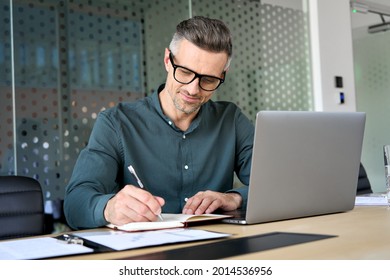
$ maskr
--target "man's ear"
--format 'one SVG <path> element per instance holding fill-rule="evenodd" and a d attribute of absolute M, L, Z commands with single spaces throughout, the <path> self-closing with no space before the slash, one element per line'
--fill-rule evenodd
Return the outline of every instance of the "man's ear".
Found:
<path fill-rule="evenodd" d="M 170 61 L 169 56 L 170 52 L 168 48 L 165 48 L 164 59 L 164 65 L 167 72 L 169 72 L 169 65 Z"/>

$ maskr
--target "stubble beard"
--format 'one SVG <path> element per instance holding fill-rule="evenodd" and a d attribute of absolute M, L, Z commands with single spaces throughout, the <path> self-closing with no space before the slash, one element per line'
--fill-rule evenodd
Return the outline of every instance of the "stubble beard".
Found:
<path fill-rule="evenodd" d="M 178 96 L 179 95 L 173 95 L 169 90 L 169 93 L 172 99 L 174 105 L 176 109 L 188 115 L 192 114 L 193 113 L 198 112 L 202 104 L 197 104 L 195 105 L 191 104 L 188 106 L 185 105 L 189 104 L 181 100 Z"/>

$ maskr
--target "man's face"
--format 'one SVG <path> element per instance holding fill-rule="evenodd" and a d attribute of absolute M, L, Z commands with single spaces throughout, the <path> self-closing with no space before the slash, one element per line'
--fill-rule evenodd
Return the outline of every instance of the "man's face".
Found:
<path fill-rule="evenodd" d="M 215 53 L 203 50 L 186 40 L 183 40 L 180 44 L 177 53 L 173 54 L 173 60 L 175 65 L 179 65 L 199 74 L 206 75 L 224 79 L 224 68 L 227 62 L 228 58 L 226 53 Z M 199 86 L 199 79 L 198 77 L 189 84 L 183 84 L 176 81 L 173 75 L 175 72 L 169 57 L 170 51 L 166 49 L 164 61 L 168 74 L 166 84 L 166 89 L 173 102 L 175 109 L 183 113 L 188 114 L 197 113 L 200 107 L 210 99 L 214 91 L 206 91 Z"/>

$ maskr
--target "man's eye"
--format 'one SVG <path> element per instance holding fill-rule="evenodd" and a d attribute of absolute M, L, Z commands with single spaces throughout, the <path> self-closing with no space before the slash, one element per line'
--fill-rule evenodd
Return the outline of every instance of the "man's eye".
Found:
<path fill-rule="evenodd" d="M 216 83 L 217 81 L 218 80 L 212 77 L 210 77 L 204 76 L 202 80 L 203 83 L 212 84 Z"/>
<path fill-rule="evenodd" d="M 194 75 L 194 73 L 188 70 L 180 68 L 179 70 L 181 75 L 185 75 L 190 76 Z"/>

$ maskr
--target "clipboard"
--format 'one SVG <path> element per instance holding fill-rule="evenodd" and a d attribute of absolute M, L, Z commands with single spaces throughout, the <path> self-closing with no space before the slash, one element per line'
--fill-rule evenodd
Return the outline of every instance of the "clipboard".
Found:
<path fill-rule="evenodd" d="M 60 235 L 53 238 L 57 239 L 60 242 L 62 242 L 66 244 L 75 244 L 90 248 L 91 249 L 96 253 L 109 252 L 115 251 L 115 250 L 111 248 L 92 241 L 72 234 L 65 233 L 65 234 Z"/>
<path fill-rule="evenodd" d="M 62 256 L 74 255 L 91 253 L 95 252 L 94 249 L 88 247 L 81 244 L 81 241 L 77 241 L 70 237 L 69 238 L 43 237 L 34 237 L 30 238 L 1 241 L 0 244 L 0 260 L 26 260 L 45 259 Z"/>
<path fill-rule="evenodd" d="M 109 252 L 127 250 L 160 245 L 189 242 L 212 239 L 216 239 L 231 236 L 231 234 L 212 232 L 204 230 L 190 229 L 175 229 L 151 231 L 133 233 L 121 231 L 102 229 L 97 229 L 93 231 L 66 233 L 53 237 L 46 236 L 2 241 L 0 243 L 0 260 L 24 260 L 47 259 L 65 256 L 85 254 Z M 184 235 L 182 232 L 175 235 L 173 231 L 186 231 Z"/>

